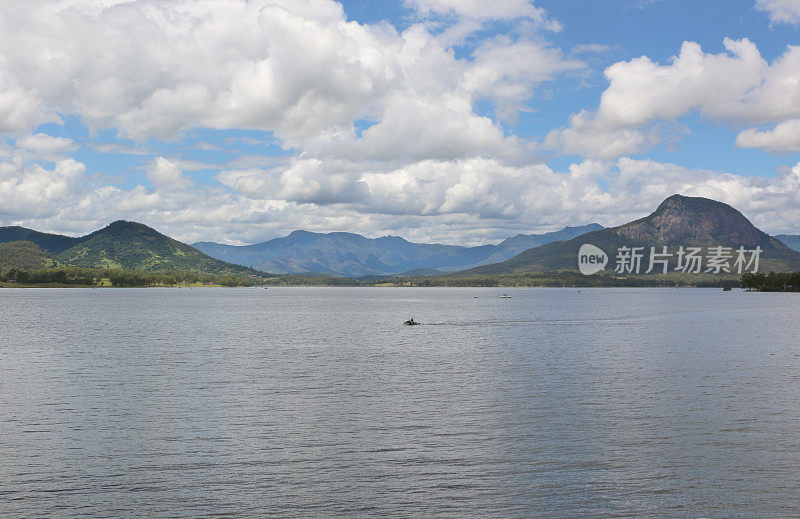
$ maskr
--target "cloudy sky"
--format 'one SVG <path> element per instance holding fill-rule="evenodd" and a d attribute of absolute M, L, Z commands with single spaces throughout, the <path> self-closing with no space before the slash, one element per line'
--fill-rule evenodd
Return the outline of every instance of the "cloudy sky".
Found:
<path fill-rule="evenodd" d="M 705 196 L 733 204 L 767 233 L 800 232 L 800 45 L 800 0 L 63 0 L 4 1 L 0 17 L 0 225 L 16 224 L 76 236 L 118 219 L 141 221 L 188 243 L 203 239 L 239 244 L 266 240 L 297 229 L 358 232 L 371 237 L 394 234 L 416 241 L 473 244 L 495 241 L 522 232 L 538 232 L 593 222 L 611 226 L 645 215 L 671 193 Z"/>

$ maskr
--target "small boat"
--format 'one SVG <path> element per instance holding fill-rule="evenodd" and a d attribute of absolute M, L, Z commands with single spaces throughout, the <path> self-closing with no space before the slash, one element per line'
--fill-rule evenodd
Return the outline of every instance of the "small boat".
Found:
<path fill-rule="evenodd" d="M 501 297 L 499 298 L 510 298 L 513 297 L 507 294 L 503 294 L 499 296 Z"/>
<path fill-rule="evenodd" d="M 732 291 L 732 287 L 728 286 L 724 286 L 726 287 L 723 287 L 723 291 L 728 292 L 728 291 Z"/>
<path fill-rule="evenodd" d="M 404 322 L 403 324 L 405 325 L 412 326 L 422 324 L 413 320 L 415 319 L 411 318 L 410 320 Z"/>

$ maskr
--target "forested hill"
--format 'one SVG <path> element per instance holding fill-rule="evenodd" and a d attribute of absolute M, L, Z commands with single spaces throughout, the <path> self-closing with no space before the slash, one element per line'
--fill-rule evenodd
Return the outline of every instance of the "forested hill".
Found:
<path fill-rule="evenodd" d="M 240 275 L 262 277 L 262 273 L 246 267 L 214 259 L 188 245 L 168 237 L 143 224 L 119 220 L 88 235 L 77 238 L 45 233 L 19 227 L 0 227 L 0 242 L 25 242 L 39 248 L 54 265 L 98 268 L 123 269 L 137 271 L 178 271 L 220 275 Z M 19 245 L 13 245 L 14 250 L 24 251 Z"/>

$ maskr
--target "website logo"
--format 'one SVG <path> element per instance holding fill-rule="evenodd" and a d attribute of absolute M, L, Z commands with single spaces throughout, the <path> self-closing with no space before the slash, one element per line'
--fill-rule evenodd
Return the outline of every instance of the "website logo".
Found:
<path fill-rule="evenodd" d="M 585 244 L 580 247 L 579 252 L 578 264 L 580 272 L 584 275 L 591 275 L 603 271 L 608 263 L 609 259 L 607 254 L 602 249 L 590 244 Z"/>
<path fill-rule="evenodd" d="M 759 245 L 754 249 L 746 249 L 743 245 L 737 249 L 722 246 L 702 247 L 679 247 L 671 249 L 667 246 L 649 247 L 649 254 L 645 247 L 635 247 L 621 246 L 616 252 L 614 272 L 618 274 L 643 274 L 676 272 L 698 274 L 729 274 L 758 273 L 762 250 Z M 591 275 L 603 271 L 609 262 L 609 257 L 602 249 L 590 244 L 580 246 L 578 262 L 580 272 L 585 275 Z"/>

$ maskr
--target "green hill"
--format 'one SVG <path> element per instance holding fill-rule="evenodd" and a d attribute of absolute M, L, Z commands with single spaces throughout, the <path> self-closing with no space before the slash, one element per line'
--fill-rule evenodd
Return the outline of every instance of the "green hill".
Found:
<path fill-rule="evenodd" d="M 674 253 L 678 247 L 709 247 L 720 246 L 736 248 L 743 246 L 749 250 L 760 246 L 762 250 L 759 271 L 770 271 L 783 272 L 800 270 L 800 253 L 792 250 L 780 241 L 759 230 L 737 210 L 723 203 L 703 198 L 674 195 L 662 202 L 653 214 L 621 226 L 591 232 L 570 240 L 548 244 L 524 252 L 506 261 L 459 272 L 452 275 L 463 277 L 486 275 L 505 275 L 537 272 L 578 271 L 578 251 L 583 244 L 591 244 L 603 250 L 610 257 L 606 272 L 613 271 L 617 250 L 622 247 L 644 247 L 644 254 L 642 260 L 643 274 L 649 264 L 650 248 L 667 246 L 669 251 Z M 674 272 L 678 259 L 672 258 L 669 263 L 669 269 Z"/>
<path fill-rule="evenodd" d="M 40 269 L 52 265 L 53 261 L 49 257 L 46 252 L 34 243 L 29 241 L 11 241 L 13 242 L 0 243 L 0 270 L 7 271 L 12 268 L 16 269 L 29 270 Z"/>
<path fill-rule="evenodd" d="M 0 227 L 0 243 L 4 243 L 24 241 L 33 243 L 43 250 L 52 254 L 57 254 L 79 243 L 82 238 L 75 238 L 62 235 L 41 232 L 17 226 L 9 226 L 7 227 Z"/>
<path fill-rule="evenodd" d="M 77 244 L 55 255 L 57 260 L 67 265 L 82 267 L 105 268 L 150 271 L 184 271 L 210 274 L 261 275 L 249 268 L 224 262 L 210 257 L 190 246 L 168 237 L 143 224 L 124 221 L 117 221 L 104 228 L 78 239 Z"/>

